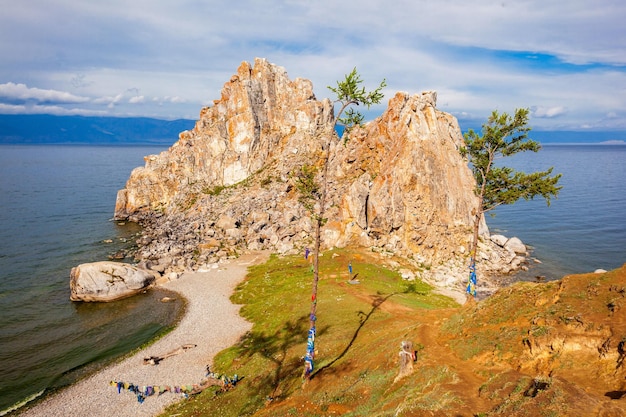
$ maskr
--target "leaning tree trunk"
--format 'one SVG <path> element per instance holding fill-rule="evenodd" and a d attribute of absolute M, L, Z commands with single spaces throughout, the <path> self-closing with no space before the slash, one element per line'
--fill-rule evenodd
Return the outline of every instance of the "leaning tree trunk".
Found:
<path fill-rule="evenodd" d="M 308 333 L 307 344 L 307 351 L 305 357 L 304 375 L 305 381 L 311 378 L 314 369 L 315 347 L 316 327 L 317 293 L 319 278 L 319 255 L 321 231 L 321 226 L 322 220 L 318 219 L 316 223 L 315 240 L 313 255 L 313 279 L 312 288 L 311 305 L 309 321 L 310 325 Z"/>
<path fill-rule="evenodd" d="M 322 193 L 320 197 L 320 202 L 319 213 L 316 217 L 315 235 L 315 239 L 313 255 L 313 276 L 311 306 L 309 321 L 310 324 L 307 341 L 307 352 L 305 356 L 304 374 L 305 382 L 310 379 L 314 370 L 316 327 L 317 296 L 319 277 L 319 258 L 321 243 L 321 228 L 324 221 L 325 202 L 327 195 L 327 179 L 328 167 L 330 156 L 330 148 L 333 136 L 332 132 L 328 132 L 328 139 L 323 168 L 322 185 Z"/>
<path fill-rule="evenodd" d="M 481 222 L 483 214 L 483 210 L 484 180 L 481 189 L 481 193 L 479 196 L 479 202 L 474 221 L 474 226 L 472 244 L 470 251 L 470 258 L 468 282 L 466 289 L 466 293 L 472 297 L 476 297 L 477 276 L 476 275 L 476 259 L 479 235 L 480 222 Z"/>
<path fill-rule="evenodd" d="M 470 252 L 470 260 L 471 262 L 475 261 L 477 252 L 478 241 L 479 235 L 480 222 L 482 217 L 482 213 L 480 213 L 475 216 L 473 228 L 473 237 Z"/>

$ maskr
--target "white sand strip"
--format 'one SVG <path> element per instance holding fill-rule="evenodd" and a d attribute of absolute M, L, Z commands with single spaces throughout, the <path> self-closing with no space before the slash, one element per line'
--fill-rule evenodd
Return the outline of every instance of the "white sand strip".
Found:
<path fill-rule="evenodd" d="M 167 283 L 162 287 L 178 292 L 188 300 L 188 311 L 176 329 L 149 347 L 74 384 L 43 400 L 19 415 L 26 416 L 117 416 L 153 416 L 160 413 L 167 405 L 184 399 L 182 395 L 168 392 L 147 397 L 143 403 L 139 403 L 136 396 L 125 390 L 118 394 L 116 387 L 110 385 L 111 380 L 131 383 L 141 386 L 182 386 L 199 383 L 205 378 L 207 365 L 211 365 L 215 355 L 220 351 L 235 344 L 244 333 L 251 329 L 251 324 L 239 315 L 240 306 L 233 305 L 229 299 L 236 285 L 245 278 L 248 266 L 266 260 L 266 254 L 244 255 L 209 272 L 184 274 L 180 279 Z M 160 356 L 188 344 L 198 345 L 177 355 L 166 358 L 156 366 L 143 364 L 144 357 Z"/>

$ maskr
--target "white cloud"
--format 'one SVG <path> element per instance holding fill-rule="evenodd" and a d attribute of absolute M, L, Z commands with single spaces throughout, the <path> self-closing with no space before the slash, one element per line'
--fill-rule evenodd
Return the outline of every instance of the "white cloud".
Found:
<path fill-rule="evenodd" d="M 68 104 L 83 103 L 90 100 L 87 98 L 74 95 L 67 92 L 52 90 L 48 90 L 37 88 L 29 88 L 26 84 L 9 82 L 4 84 L 0 84 L 0 98 L 18 102 L 33 101 L 49 103 L 70 103 Z"/>
<path fill-rule="evenodd" d="M 534 107 L 530 108 L 532 117 L 541 118 L 551 118 L 559 116 L 566 113 L 566 109 L 561 106 L 557 106 L 553 107 Z"/>
<path fill-rule="evenodd" d="M 188 102 L 184 98 L 176 96 L 173 97 L 167 96 L 163 97 L 153 97 L 152 100 L 153 102 L 158 103 L 161 105 L 166 103 L 181 104 Z"/>
<path fill-rule="evenodd" d="M 0 103 L 0 113 L 7 114 L 18 114 L 25 113 L 26 106 L 22 105 L 13 105 L 2 103 Z"/>
<path fill-rule="evenodd" d="M 124 95 L 120 93 L 114 96 L 109 96 L 99 97 L 93 100 L 93 103 L 100 104 L 105 104 L 110 105 L 118 103 L 123 99 Z"/>
<path fill-rule="evenodd" d="M 330 95 L 326 88 L 356 66 L 369 88 L 387 77 L 387 98 L 399 90 L 415 93 L 425 90 L 437 90 L 440 109 L 483 119 L 494 109 L 511 111 L 519 107 L 535 108 L 533 122 L 542 127 L 617 126 L 626 109 L 626 3 L 622 0 L 601 0 L 601 4 L 582 0 L 498 0 L 395 1 L 362 0 L 357 8 L 350 2 L 289 0 L 276 0 L 271 6 L 255 0 L 245 0 L 226 6 L 210 1 L 189 0 L 183 3 L 147 0 L 92 2 L 30 0 L 5 4 L 0 19 L 0 82 L 0 86 L 23 86 L 26 96 L 0 94 L 0 103 L 14 105 L 31 101 L 70 108 L 77 103 L 87 111 L 104 111 L 112 115 L 127 115 L 141 110 L 142 115 L 171 118 L 196 117 L 201 107 L 220 97 L 220 91 L 241 62 L 261 57 L 286 68 L 291 78 L 300 77 L 312 79 L 318 99 Z M 42 100 L 44 90 L 54 97 Z M 605 117 L 612 112 L 617 118 Z"/>

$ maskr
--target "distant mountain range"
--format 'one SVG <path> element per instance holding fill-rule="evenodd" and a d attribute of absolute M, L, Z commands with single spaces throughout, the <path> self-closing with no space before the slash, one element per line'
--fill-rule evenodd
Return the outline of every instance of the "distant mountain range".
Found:
<path fill-rule="evenodd" d="M 95 117 L 71 116 L 36 115 L 0 115 L 0 144 L 107 144 L 120 145 L 153 144 L 165 145 L 172 144 L 178 140 L 179 133 L 193 128 L 196 121 L 183 119 L 173 120 L 166 120 L 147 118 Z"/>
<path fill-rule="evenodd" d="M 169 145 L 177 141 L 179 132 L 193 128 L 196 121 L 187 119 L 167 120 L 148 118 L 95 117 L 38 115 L 0 115 L 0 144 L 96 144 L 129 145 L 146 144 Z M 609 143 L 626 144 L 626 131 L 547 131 L 533 130 L 529 137 L 544 144 L 556 144 Z M 480 131 L 480 127 L 474 130 Z"/>

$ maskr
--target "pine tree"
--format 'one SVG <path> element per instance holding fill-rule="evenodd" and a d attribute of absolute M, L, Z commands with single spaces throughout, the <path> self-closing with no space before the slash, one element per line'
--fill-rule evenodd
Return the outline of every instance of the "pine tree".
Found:
<path fill-rule="evenodd" d="M 472 246 L 470 252 L 471 259 L 470 266 L 470 281 L 467 288 L 468 293 L 475 296 L 475 263 L 478 241 L 478 234 L 480 222 L 484 213 L 494 209 L 499 206 L 512 204 L 521 199 L 530 200 L 537 196 L 543 197 L 549 206 L 552 197 L 556 197 L 562 187 L 557 185 L 562 174 L 552 175 L 553 167 L 545 171 L 528 174 L 507 167 L 495 166 L 496 159 L 513 155 L 519 152 L 529 151 L 538 152 L 541 147 L 539 143 L 528 138 L 528 134 L 531 129 L 528 125 L 528 109 L 516 109 L 514 117 L 506 113 L 500 114 L 494 110 L 486 123 L 482 127 L 482 136 L 470 129 L 464 136 L 465 147 L 461 149 L 461 153 L 468 158 L 477 185 L 475 191 L 479 199 L 478 209 L 475 215 Z"/>
<path fill-rule="evenodd" d="M 314 368 L 315 341 L 316 333 L 317 307 L 317 291 L 319 279 L 319 257 L 321 241 L 321 229 L 326 221 L 324 217 L 327 194 L 327 176 L 331 145 L 333 141 L 339 141 L 340 139 L 336 131 L 337 125 L 344 128 L 342 136 L 344 143 L 348 140 L 352 129 L 363 124 L 364 116 L 351 106 L 364 105 L 368 107 L 381 101 L 384 96 L 381 91 L 387 85 L 384 79 L 375 90 L 368 92 L 361 86 L 363 82 L 355 67 L 342 81 L 338 81 L 336 87 L 328 87 L 336 96 L 333 104 L 339 108 L 332 130 L 326 133 L 327 142 L 324 147 L 325 153 L 320 176 L 314 166 L 304 165 L 295 176 L 295 182 L 299 195 L 299 200 L 312 215 L 315 226 L 314 248 L 312 252 L 313 260 L 313 275 L 311 306 L 309 322 L 310 326 L 308 334 L 307 350 L 303 375 L 306 381 L 311 378 Z"/>

